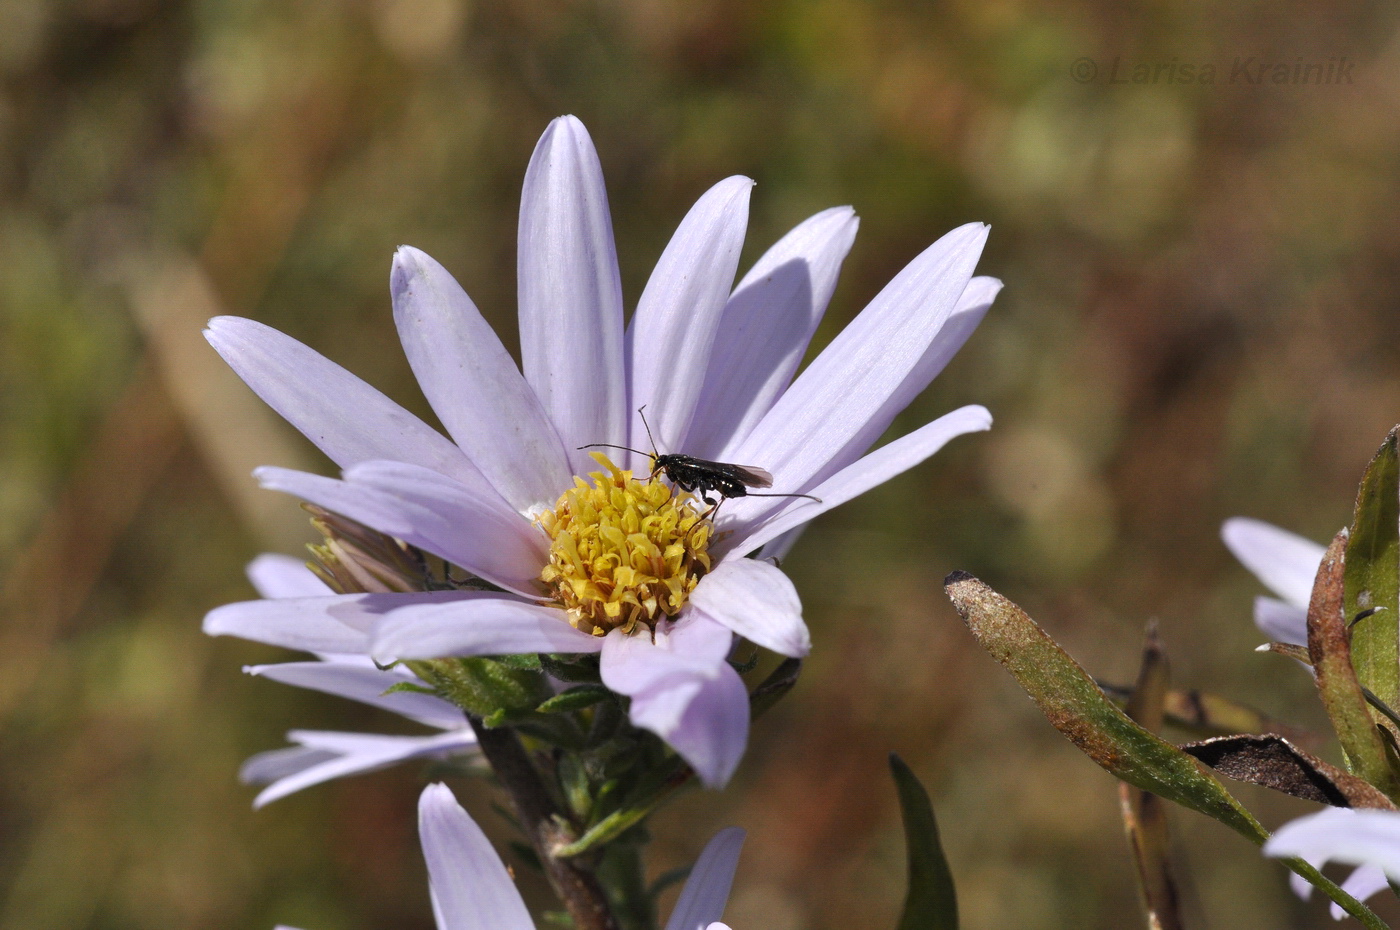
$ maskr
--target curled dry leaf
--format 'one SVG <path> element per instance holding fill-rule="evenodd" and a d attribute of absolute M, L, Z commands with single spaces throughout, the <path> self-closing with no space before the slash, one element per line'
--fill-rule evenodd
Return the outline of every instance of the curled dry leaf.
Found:
<path fill-rule="evenodd" d="M 1283 737 L 1273 734 L 1253 735 L 1241 734 L 1184 744 L 1181 749 L 1222 774 L 1236 780 L 1264 786 L 1299 798 L 1333 806 L 1395 810 L 1395 806 L 1385 794 L 1367 782 L 1336 767 L 1295 746 Z"/>

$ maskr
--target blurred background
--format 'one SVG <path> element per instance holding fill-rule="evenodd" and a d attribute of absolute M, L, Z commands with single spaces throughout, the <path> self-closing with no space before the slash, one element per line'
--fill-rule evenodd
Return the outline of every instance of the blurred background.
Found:
<path fill-rule="evenodd" d="M 1400 49 L 1393 6 L 1363 1 L 1190 5 L 1165 0 L 817 2 L 469 0 L 0 0 L 0 926 L 8 928 L 267 928 L 280 921 L 317 930 L 432 926 L 412 810 L 424 773 L 411 767 L 321 786 L 254 813 L 236 766 L 295 727 L 412 731 L 402 719 L 242 675 L 240 666 L 288 654 L 199 632 L 207 608 L 252 596 L 241 568 L 259 550 L 296 552 L 311 535 L 294 501 L 255 490 L 248 471 L 264 463 L 328 470 L 328 463 L 227 373 L 198 331 L 217 312 L 251 316 L 301 338 L 418 412 L 426 412 L 393 333 L 386 283 L 393 248 L 410 242 L 444 262 L 513 347 L 516 206 L 527 158 L 550 117 L 573 112 L 587 123 L 604 163 L 629 306 L 684 211 L 714 181 L 739 172 L 757 179 L 745 265 L 800 219 L 831 205 L 853 204 L 863 227 L 816 345 L 826 343 L 904 263 L 948 229 L 974 219 L 993 225 L 981 270 L 1007 282 L 998 304 L 958 359 L 895 426 L 899 434 L 963 403 L 986 403 L 998 423 L 813 526 L 786 564 L 801 590 L 817 648 L 796 693 L 757 726 L 747 761 L 725 793 L 692 792 L 654 818 L 656 871 L 688 861 L 716 827 L 739 824 L 750 832 L 728 916 L 737 929 L 891 927 L 904 891 L 902 837 L 884 754 L 899 749 L 933 793 L 969 928 L 1127 928 L 1141 922 L 1113 781 L 1061 739 L 961 626 L 940 590 L 947 571 L 967 568 L 1018 601 L 1096 675 L 1131 681 L 1145 620 L 1158 618 L 1180 683 L 1239 697 L 1303 728 L 1323 725 L 1307 676 L 1283 658 L 1252 653 L 1251 597 L 1261 589 L 1218 542 L 1223 518 L 1251 514 L 1323 541 L 1347 521 L 1361 468 L 1400 415 Z M 1293 899 L 1281 868 L 1214 823 L 1172 810 L 1191 927 L 1323 927 L 1325 908 Z M 1269 826 L 1308 810 L 1302 802 L 1240 789 Z M 496 836 L 505 833 L 484 786 L 456 783 L 457 792 Z"/>

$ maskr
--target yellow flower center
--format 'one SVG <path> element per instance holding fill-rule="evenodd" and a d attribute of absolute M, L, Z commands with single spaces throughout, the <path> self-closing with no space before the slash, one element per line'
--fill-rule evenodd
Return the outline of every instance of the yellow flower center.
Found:
<path fill-rule="evenodd" d="M 657 479 L 638 481 L 631 471 L 618 469 L 605 455 L 595 452 L 591 456 L 607 470 L 590 473 L 592 484 L 575 477 L 575 486 L 560 496 L 553 510 L 542 512 L 536 520 L 551 537 L 550 558 L 540 577 L 566 609 L 569 621 L 576 629 L 601 637 L 614 628 L 631 634 L 641 623 L 653 632 L 660 619 L 677 616 L 701 576 L 711 567 L 707 550 L 712 528 L 689 493 L 677 493 Z"/>

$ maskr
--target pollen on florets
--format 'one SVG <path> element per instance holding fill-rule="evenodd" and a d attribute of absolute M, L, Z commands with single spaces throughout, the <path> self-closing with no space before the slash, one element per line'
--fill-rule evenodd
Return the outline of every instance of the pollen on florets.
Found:
<path fill-rule="evenodd" d="M 591 454 L 607 470 L 590 473 L 591 483 L 576 477 L 575 486 L 560 496 L 553 510 L 544 511 L 536 519 L 552 540 L 549 562 L 539 577 L 566 609 L 571 626 L 599 637 L 616 628 L 632 634 L 640 624 L 653 631 L 663 618 L 676 616 L 710 563 L 707 551 L 712 529 L 692 495 L 675 491 L 657 479 L 637 480 L 631 471 L 619 469 L 602 453 Z"/>

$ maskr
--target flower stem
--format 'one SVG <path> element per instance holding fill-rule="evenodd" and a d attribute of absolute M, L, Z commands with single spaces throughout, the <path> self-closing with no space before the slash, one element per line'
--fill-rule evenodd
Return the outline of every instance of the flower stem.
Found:
<path fill-rule="evenodd" d="M 601 884 L 593 874 L 567 859 L 557 858 L 553 853 L 556 848 L 570 839 L 562 828 L 562 820 L 551 796 L 515 732 L 507 727 L 488 728 L 476 716 L 468 715 L 480 749 L 509 795 L 517 819 L 544 868 L 551 885 L 571 915 L 577 930 L 619 930 Z"/>

